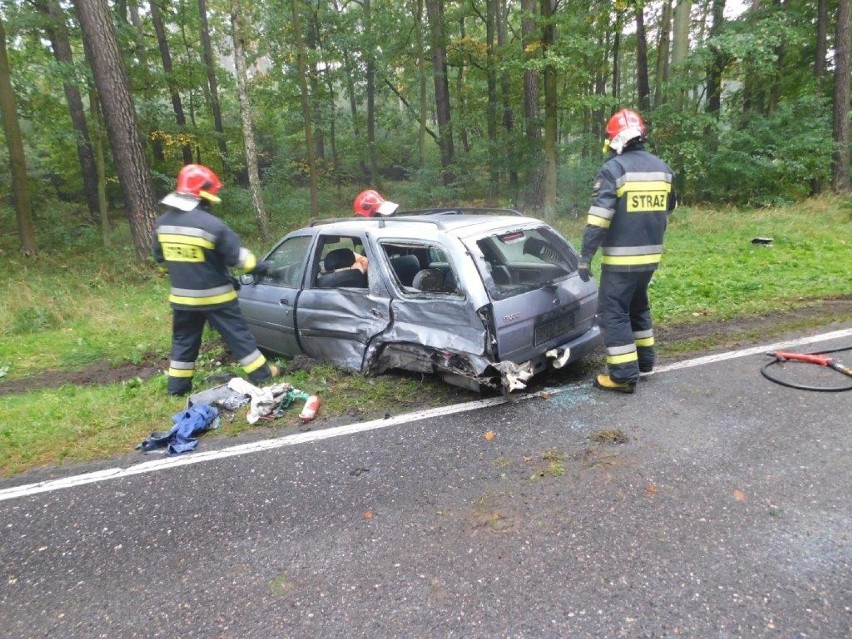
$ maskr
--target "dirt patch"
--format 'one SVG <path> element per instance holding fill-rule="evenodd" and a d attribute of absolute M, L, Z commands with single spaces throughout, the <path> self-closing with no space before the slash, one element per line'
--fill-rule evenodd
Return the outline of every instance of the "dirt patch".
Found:
<path fill-rule="evenodd" d="M 146 380 L 160 373 L 168 367 L 168 359 L 144 361 L 138 364 L 126 363 L 115 366 L 105 363 L 97 363 L 82 369 L 73 371 L 51 370 L 45 371 L 37 376 L 12 380 L 0 383 L 0 396 L 71 385 L 83 386 L 88 385 L 130 381 L 137 378 Z"/>
<path fill-rule="evenodd" d="M 703 321 L 699 318 L 693 323 L 656 328 L 657 340 L 665 351 L 677 352 L 679 356 L 689 352 L 690 348 L 701 350 L 717 347 L 729 348 L 742 343 L 762 339 L 790 330 L 836 322 L 844 322 L 852 319 L 852 296 L 840 296 L 817 301 L 809 301 L 808 305 L 770 314 L 719 321 Z M 69 385 L 88 385 L 130 381 L 136 379 L 147 380 L 167 369 L 168 359 L 151 357 L 139 363 L 127 363 L 115 366 L 105 363 L 99 363 L 74 371 L 48 370 L 37 376 L 7 381 L 0 383 L 0 396 Z M 283 372 L 287 374 L 300 370 L 309 370 L 320 363 L 315 360 L 300 355 L 287 364 Z"/>
<path fill-rule="evenodd" d="M 656 338 L 662 349 L 682 353 L 689 352 L 691 348 L 696 350 L 717 347 L 729 348 L 745 342 L 755 341 L 778 335 L 782 332 L 837 322 L 844 322 L 852 319 L 852 296 L 839 296 L 815 301 L 809 300 L 807 304 L 800 307 L 763 315 L 733 318 L 728 320 L 704 320 L 697 318 L 696 322 L 655 328 Z"/>

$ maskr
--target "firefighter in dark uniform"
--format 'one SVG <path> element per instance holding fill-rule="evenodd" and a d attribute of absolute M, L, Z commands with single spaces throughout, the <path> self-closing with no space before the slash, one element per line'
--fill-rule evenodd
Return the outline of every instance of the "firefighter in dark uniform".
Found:
<path fill-rule="evenodd" d="M 210 212 L 211 203 L 222 201 L 216 195 L 223 185 L 213 171 L 201 165 L 186 165 L 179 172 L 175 190 L 160 201 L 168 208 L 156 223 L 153 253 L 157 263 L 167 267 L 171 282 L 170 303 L 173 310 L 172 346 L 168 375 L 168 394 L 185 395 L 191 391 L 194 371 L 206 321 L 219 332 L 253 384 L 261 385 L 279 373 L 277 367 L 268 363 L 258 348 L 238 305 L 237 294 L 229 268 L 262 275 L 270 267 L 267 262 L 258 262 L 250 251 L 242 247 L 238 236 L 227 224 Z"/>
<path fill-rule="evenodd" d="M 611 153 L 596 177 L 582 245 L 579 273 L 584 282 L 589 280 L 591 260 L 600 247 L 602 252 L 599 290 L 598 317 L 606 349 L 607 374 L 598 374 L 593 383 L 597 388 L 625 393 L 633 393 L 641 372 L 651 372 L 655 362 L 654 338 L 648 293 L 649 282 L 660 262 L 668 216 L 676 206 L 673 171 L 660 159 L 643 149 L 645 126 L 638 113 L 625 109 L 614 114 L 607 124 L 607 146 Z"/>

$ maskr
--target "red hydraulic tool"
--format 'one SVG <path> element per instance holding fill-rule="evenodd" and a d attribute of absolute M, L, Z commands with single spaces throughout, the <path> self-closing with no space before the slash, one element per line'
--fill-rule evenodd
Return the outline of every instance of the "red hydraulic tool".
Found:
<path fill-rule="evenodd" d="M 852 390 L 852 385 L 833 387 L 824 387 L 800 385 L 781 380 L 768 372 L 769 367 L 775 364 L 782 364 L 788 361 L 810 363 L 831 368 L 847 376 L 852 377 L 852 370 L 824 353 L 801 353 L 786 351 L 777 351 L 766 355 L 775 359 L 762 367 L 761 372 L 767 379 L 785 386 L 806 390 L 823 391 L 831 392 L 838 391 Z M 838 350 L 848 350 L 846 347 Z"/>

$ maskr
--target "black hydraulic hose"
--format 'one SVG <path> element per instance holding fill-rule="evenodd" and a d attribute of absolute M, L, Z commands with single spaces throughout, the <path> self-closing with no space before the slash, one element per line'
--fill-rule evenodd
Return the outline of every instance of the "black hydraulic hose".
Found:
<path fill-rule="evenodd" d="M 761 368 L 761 373 L 764 377 L 777 384 L 787 387 L 803 390 L 822 392 L 839 392 L 852 390 L 852 382 L 849 385 L 828 387 L 797 384 L 785 381 L 769 373 L 770 366 L 780 363 L 788 363 L 797 361 L 795 360 L 789 360 L 782 357 L 778 357 L 775 353 L 766 353 L 774 359 L 766 364 Z M 805 355 L 825 355 L 838 352 L 852 350 L 852 347 L 844 347 L 840 348 L 810 353 L 802 353 Z"/>

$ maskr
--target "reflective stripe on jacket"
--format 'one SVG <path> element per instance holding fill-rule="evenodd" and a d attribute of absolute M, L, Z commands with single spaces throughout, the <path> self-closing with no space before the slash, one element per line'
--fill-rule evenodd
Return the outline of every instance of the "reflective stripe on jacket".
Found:
<path fill-rule="evenodd" d="M 205 209 L 207 205 L 202 202 L 193 209 L 186 211 L 169 207 L 157 221 L 153 246 L 154 259 L 167 267 L 171 282 L 170 302 L 173 308 L 204 310 L 231 303 L 238 299 L 229 267 L 249 271 L 253 270 L 257 263 L 255 256 L 248 250 L 240 246 L 240 240 L 236 233 L 223 221 Z"/>
<path fill-rule="evenodd" d="M 602 254 L 602 269 L 628 271 L 657 269 L 663 250 L 663 238 L 667 223 L 667 216 L 675 208 L 675 196 L 673 188 L 674 173 L 662 160 L 638 147 L 632 147 L 620 155 L 614 155 L 603 165 L 595 180 L 592 203 L 588 213 L 581 254 L 584 260 L 590 261 L 600 247 Z"/>

